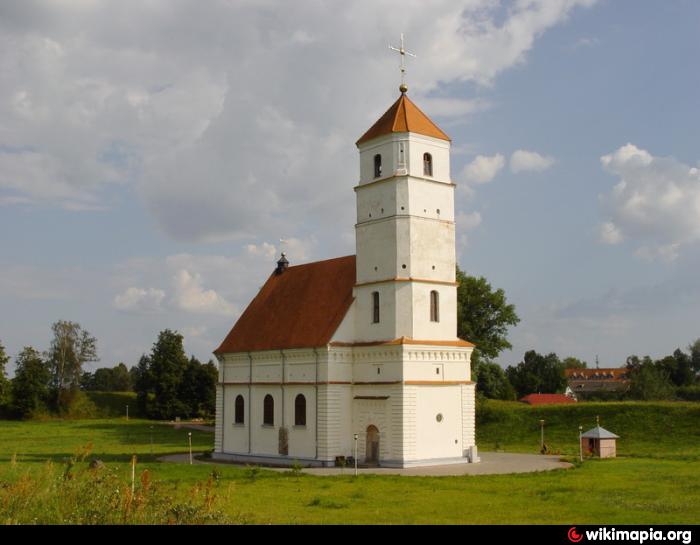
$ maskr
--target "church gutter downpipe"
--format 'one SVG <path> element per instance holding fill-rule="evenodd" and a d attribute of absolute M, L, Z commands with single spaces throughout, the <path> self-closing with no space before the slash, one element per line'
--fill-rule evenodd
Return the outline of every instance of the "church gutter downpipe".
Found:
<path fill-rule="evenodd" d="M 251 434 L 252 430 L 252 354 L 249 350 L 248 354 L 249 362 L 249 370 L 248 393 L 248 454 L 252 454 L 252 438 Z"/>
<path fill-rule="evenodd" d="M 280 349 L 282 367 L 281 368 L 281 380 L 280 384 L 281 390 L 281 405 L 282 413 L 281 424 L 281 428 L 285 428 L 285 391 L 284 387 L 285 381 L 285 357 L 284 350 Z"/>
<path fill-rule="evenodd" d="M 224 453 L 225 449 L 224 447 L 225 443 L 224 441 L 225 423 L 225 360 L 217 354 L 216 357 L 221 367 L 221 400 L 222 404 L 221 415 L 221 441 L 220 452 Z"/>
<path fill-rule="evenodd" d="M 315 457 L 318 461 L 319 454 L 318 437 L 318 424 L 319 420 L 318 411 L 319 404 L 318 395 L 319 390 L 318 386 L 319 376 L 319 357 L 318 350 L 315 346 L 313 349 L 315 356 L 315 380 L 314 384 L 315 390 Z"/>

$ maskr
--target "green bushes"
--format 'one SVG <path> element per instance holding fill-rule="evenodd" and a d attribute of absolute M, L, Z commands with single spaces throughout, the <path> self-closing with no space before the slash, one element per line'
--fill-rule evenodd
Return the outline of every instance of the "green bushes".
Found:
<path fill-rule="evenodd" d="M 700 386 L 697 385 L 693 386 L 685 386 L 678 388 L 676 393 L 678 398 L 687 401 L 700 401 Z"/>

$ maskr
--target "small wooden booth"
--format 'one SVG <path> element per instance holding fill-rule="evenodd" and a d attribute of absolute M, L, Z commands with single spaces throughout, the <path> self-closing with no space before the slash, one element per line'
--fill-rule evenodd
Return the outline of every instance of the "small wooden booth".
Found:
<path fill-rule="evenodd" d="M 598 425 L 596 427 L 581 435 L 581 448 L 584 453 L 592 453 L 593 455 L 601 458 L 616 457 L 616 440 L 620 437 Z"/>

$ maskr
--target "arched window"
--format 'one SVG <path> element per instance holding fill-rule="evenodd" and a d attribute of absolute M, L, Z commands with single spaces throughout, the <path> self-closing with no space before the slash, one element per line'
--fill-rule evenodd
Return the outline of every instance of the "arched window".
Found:
<path fill-rule="evenodd" d="M 265 425 L 274 426 L 274 400 L 272 396 L 268 394 L 264 399 L 264 405 L 263 424 Z"/>
<path fill-rule="evenodd" d="M 373 319 L 373 323 L 379 323 L 380 319 L 379 308 L 379 292 L 374 291 L 372 294 Z"/>
<path fill-rule="evenodd" d="M 306 426 L 306 400 L 304 395 L 298 394 L 295 399 L 295 426 Z"/>
<path fill-rule="evenodd" d="M 423 157 L 424 169 L 424 175 L 427 176 L 433 176 L 433 171 L 432 158 L 431 154 L 428 153 L 424 153 Z"/>
<path fill-rule="evenodd" d="M 238 395 L 235 400 L 235 407 L 234 424 L 244 424 L 244 399 L 242 395 Z"/>
<path fill-rule="evenodd" d="M 430 292 L 430 321 L 435 322 L 439 322 L 439 293 L 434 290 Z"/>
<path fill-rule="evenodd" d="M 382 158 L 380 154 L 378 154 L 374 156 L 374 177 L 377 178 L 381 176 L 382 172 Z"/>

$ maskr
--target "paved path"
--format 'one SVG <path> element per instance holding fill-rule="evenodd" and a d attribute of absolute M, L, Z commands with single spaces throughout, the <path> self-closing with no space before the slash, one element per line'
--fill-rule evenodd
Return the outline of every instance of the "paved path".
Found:
<path fill-rule="evenodd" d="M 174 422 L 168 422 L 175 427 L 175 429 L 182 428 L 187 428 L 201 431 L 214 433 L 215 431 L 214 426 L 211 426 L 202 424 L 183 422 L 178 423 Z"/>
<path fill-rule="evenodd" d="M 560 461 L 560 457 L 546 455 L 493 452 L 480 452 L 481 462 L 474 464 L 455 464 L 406 468 L 358 468 L 358 474 L 398 475 L 413 476 L 448 476 L 523 473 L 568 468 L 573 467 L 569 463 Z M 303 473 L 326 476 L 343 474 L 348 475 L 354 472 L 353 468 L 331 468 L 303 468 Z M 188 454 L 176 454 L 159 457 L 162 462 L 185 463 L 189 462 Z M 275 471 L 289 471 L 289 468 L 265 467 L 261 468 Z M 217 463 L 222 462 L 204 461 L 194 459 L 194 464 Z"/>

